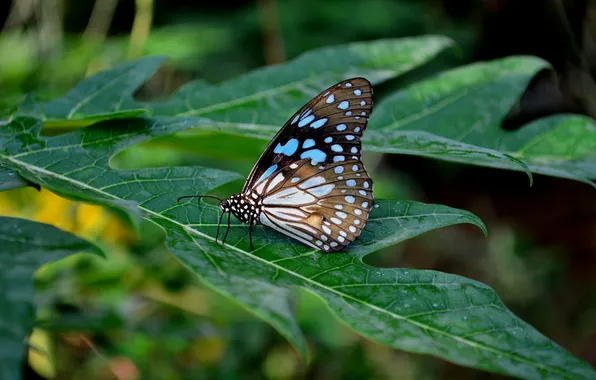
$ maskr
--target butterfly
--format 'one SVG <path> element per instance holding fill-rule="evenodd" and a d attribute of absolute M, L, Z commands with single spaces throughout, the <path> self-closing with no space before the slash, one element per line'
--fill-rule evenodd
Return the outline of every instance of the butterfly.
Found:
<path fill-rule="evenodd" d="M 366 224 L 373 204 L 373 184 L 361 160 L 361 138 L 372 111 L 372 86 L 368 80 L 359 77 L 340 82 L 322 92 L 311 100 L 290 118 L 269 143 L 251 171 L 241 192 L 223 200 L 214 196 L 184 196 L 177 199 L 206 197 L 218 199 L 221 211 L 216 236 L 216 242 L 223 216 L 228 214 L 228 227 L 222 240 L 224 244 L 230 227 L 230 218 L 232 214 L 242 222 L 249 224 L 250 246 L 253 250 L 252 231 L 254 226 L 260 224 L 274 229 L 306 245 L 324 252 L 340 251 L 358 238 Z"/>

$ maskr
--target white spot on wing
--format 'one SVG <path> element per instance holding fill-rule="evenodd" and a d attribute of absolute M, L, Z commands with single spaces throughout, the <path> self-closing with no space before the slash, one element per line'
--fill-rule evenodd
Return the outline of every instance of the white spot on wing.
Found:
<path fill-rule="evenodd" d="M 315 197 L 310 194 L 295 187 L 291 187 L 277 192 L 263 199 L 263 204 L 270 205 L 292 205 L 314 203 L 312 202 L 316 201 Z"/>
<path fill-rule="evenodd" d="M 335 186 L 336 185 L 330 184 L 322 186 L 321 186 L 314 188 L 308 190 L 310 193 L 318 197 L 320 197 L 324 196 L 328 194 L 332 191 Z"/>
<path fill-rule="evenodd" d="M 334 95 L 332 94 L 328 96 L 326 100 L 326 103 L 329 104 L 333 103 L 335 100 Z"/>
<path fill-rule="evenodd" d="M 346 125 L 344 124 L 340 124 L 336 126 L 336 128 L 338 131 L 342 131 L 346 129 Z"/>
<path fill-rule="evenodd" d="M 264 210 L 277 218 L 283 220 L 296 221 L 300 221 L 307 217 L 307 214 L 295 208 L 283 207 L 268 207 Z"/>
<path fill-rule="evenodd" d="M 342 146 L 338 144 L 335 144 L 331 146 L 331 150 L 335 152 L 342 152 L 343 150 Z"/>
<path fill-rule="evenodd" d="M 255 189 L 258 194 L 262 194 L 264 189 L 264 187 L 266 183 L 267 182 L 262 182 L 261 184 L 256 187 L 256 189 Z"/>
<path fill-rule="evenodd" d="M 353 203 L 355 202 L 355 198 L 352 196 L 345 196 L 345 200 L 349 203 Z"/>
<path fill-rule="evenodd" d="M 267 192 L 268 192 L 272 191 L 275 187 L 277 185 L 282 181 L 283 181 L 285 177 L 284 177 L 282 173 L 279 173 L 278 175 L 273 178 L 273 180 L 271 180 L 268 187 L 267 188 Z"/>
<path fill-rule="evenodd" d="M 349 102 L 347 101 L 342 101 L 342 103 L 341 101 L 337 107 L 339 109 L 346 110 L 349 106 Z"/>
<path fill-rule="evenodd" d="M 310 178 L 301 184 L 300 183 L 299 188 L 304 189 L 320 185 L 326 182 L 325 178 L 321 176 L 318 176 Z"/>

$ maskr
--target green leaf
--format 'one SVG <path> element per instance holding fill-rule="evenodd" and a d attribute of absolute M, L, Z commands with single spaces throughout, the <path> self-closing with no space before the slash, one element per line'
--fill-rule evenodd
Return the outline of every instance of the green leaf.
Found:
<path fill-rule="evenodd" d="M 212 127 L 214 121 L 220 122 L 215 129 L 231 127 L 241 131 L 250 130 L 260 136 L 269 136 L 276 131 L 291 114 L 321 90 L 321 86 L 330 85 L 351 76 L 365 76 L 375 84 L 395 77 L 428 61 L 453 43 L 450 39 L 440 36 L 427 36 L 423 37 L 385 40 L 362 43 L 355 43 L 318 49 L 304 54 L 284 65 L 271 66 L 254 71 L 242 77 L 211 86 L 201 81 L 192 82 L 181 89 L 168 101 L 161 103 L 140 103 L 133 100 L 132 95 L 137 88 L 154 73 L 162 58 L 146 58 L 125 63 L 86 79 L 60 99 L 45 103 L 30 102 L 19 110 L 18 115 L 36 117 L 45 121 L 44 125 L 55 125 L 105 120 L 118 116 L 133 116 L 129 112 L 144 112 L 160 116 L 183 116 L 191 120 L 207 120 Z"/>
<path fill-rule="evenodd" d="M 149 115 L 150 110 L 137 103 L 133 98 L 133 92 L 156 71 L 163 58 L 155 57 L 124 63 L 113 69 L 102 72 L 84 80 L 61 98 L 47 103 L 37 103 L 30 97 L 21 105 L 17 113 L 21 116 L 32 116 L 44 120 L 46 125 L 52 127 L 78 127 L 87 126 L 102 120 L 137 117 Z"/>
<path fill-rule="evenodd" d="M 452 70 L 424 82 L 415 84 L 383 100 L 374 111 L 370 121 L 370 128 L 364 139 L 372 151 L 419 155 L 457 162 L 538 173 L 577 180 L 595 186 L 589 178 L 596 178 L 596 124 L 591 120 L 578 116 L 559 116 L 542 119 L 524 126 L 514 132 L 502 130 L 500 124 L 536 72 L 546 67 L 546 62 L 534 57 L 513 57 L 491 62 L 474 64 Z"/>
<path fill-rule="evenodd" d="M 33 328 L 35 315 L 34 306 L 33 273 L 39 268 L 46 263 L 60 259 L 74 253 L 87 252 L 103 255 L 99 248 L 69 233 L 60 230 L 52 226 L 21 219 L 5 217 L 0 217 L 0 283 L 0 299 L 2 306 L 2 312 L 0 316 L 0 379 L 18 379 L 22 377 L 21 371 L 22 361 L 26 354 L 27 346 L 26 339 Z"/>
<path fill-rule="evenodd" d="M 31 186 L 40 191 L 40 186 L 34 183 L 29 182 L 24 178 L 19 175 L 17 171 L 5 168 L 0 165 L 0 191 L 4 191 L 24 187 Z"/>
<path fill-rule="evenodd" d="M 39 136 L 41 121 L 29 118 L 17 118 L 3 128 L 0 138 L 0 163 L 19 172 L 27 179 L 78 198 L 96 202 L 126 202 L 137 205 L 140 215 L 164 229 L 168 249 L 208 286 L 234 300 L 270 323 L 305 355 L 306 345 L 288 303 L 288 296 L 294 287 L 300 286 L 320 297 L 345 324 L 373 340 L 398 349 L 434 355 L 459 364 L 525 378 L 594 377 L 596 373 L 593 369 L 519 319 L 504 306 L 492 289 L 480 283 L 458 276 L 426 270 L 374 268 L 361 261 L 365 255 L 434 229 L 460 223 L 471 223 L 486 231 L 481 221 L 470 213 L 445 206 L 383 200 L 378 202 L 361 237 L 343 254 L 322 254 L 266 228 L 258 227 L 254 234 L 255 251 L 250 251 L 246 226 L 233 222 L 225 247 L 215 243 L 218 207 L 205 203 L 188 202 L 177 204 L 176 199 L 181 195 L 204 194 L 241 176 L 225 171 L 196 167 L 179 167 L 122 171 L 111 168 L 108 163 L 113 155 L 130 145 L 194 126 L 185 119 L 165 125 L 147 120 L 108 121 L 76 132 L 52 137 Z M 26 139 L 27 145 L 13 145 L 10 141 Z"/>
<path fill-rule="evenodd" d="M 408 154 L 464 163 L 526 172 L 532 185 L 532 172 L 577 180 L 595 186 L 591 179 L 596 178 L 596 124 L 592 120 L 578 116 L 558 116 L 539 120 L 513 132 L 503 130 L 500 124 L 537 71 L 548 67 L 546 61 L 533 57 L 512 57 L 495 61 L 473 64 L 448 71 L 428 80 L 415 84 L 384 99 L 376 106 L 364 137 L 365 151 Z M 353 76 L 365 76 L 375 84 L 400 75 L 428 61 L 452 44 L 451 40 L 438 36 L 419 37 L 358 43 L 318 49 L 304 54 L 286 64 L 267 67 L 217 85 L 211 85 L 198 81 L 187 84 L 167 101 L 160 103 L 138 103 L 131 98 L 135 89 L 155 71 L 162 59 L 151 58 L 125 63 L 85 80 L 62 98 L 48 103 L 31 103 L 21 108 L 18 114 L 38 117 L 44 120 L 44 126 L 54 128 L 69 128 L 88 125 L 95 121 L 154 114 L 156 122 L 168 129 L 168 123 L 188 122 L 196 128 L 269 140 L 293 112 L 324 88 L 340 80 Z"/>

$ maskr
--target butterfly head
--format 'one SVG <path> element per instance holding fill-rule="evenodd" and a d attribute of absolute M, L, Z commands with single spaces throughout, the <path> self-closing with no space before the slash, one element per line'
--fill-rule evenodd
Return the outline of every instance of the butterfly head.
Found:
<path fill-rule="evenodd" d="M 230 212 L 231 207 L 231 203 L 229 199 L 225 199 L 221 201 L 219 205 L 222 212 L 227 213 L 225 212 Z"/>

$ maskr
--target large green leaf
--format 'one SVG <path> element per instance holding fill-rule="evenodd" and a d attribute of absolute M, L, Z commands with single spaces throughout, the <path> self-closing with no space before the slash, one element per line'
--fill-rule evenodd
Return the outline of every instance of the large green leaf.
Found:
<path fill-rule="evenodd" d="M 26 339 L 33 327 L 35 318 L 34 307 L 33 273 L 44 264 L 80 252 L 102 253 L 97 247 L 75 236 L 48 225 L 20 219 L 5 217 L 0 217 L 0 302 L 2 309 L 0 316 L 0 379 L 21 379 L 21 366 L 27 347 Z"/>
<path fill-rule="evenodd" d="M 358 332 L 376 341 L 399 349 L 435 355 L 460 364 L 526 378 L 590 377 L 596 374 L 590 367 L 519 319 L 504 306 L 492 289 L 480 283 L 459 276 L 424 270 L 375 268 L 361 262 L 364 255 L 430 230 L 459 223 L 471 223 L 484 228 L 479 219 L 468 212 L 437 205 L 429 205 L 413 202 L 379 201 L 363 234 L 345 253 L 324 255 L 268 229 L 258 228 L 254 235 L 255 250 L 250 252 L 246 226 L 233 223 L 225 248 L 214 242 L 218 212 L 217 207 L 204 203 L 175 203 L 178 196 L 186 194 L 204 194 L 221 185 L 241 177 L 233 173 L 198 167 L 182 167 L 121 171 L 110 168 L 108 162 L 113 155 L 130 145 L 189 127 L 187 123 L 169 123 L 167 128 L 148 120 L 109 121 L 75 132 L 53 137 L 40 137 L 41 121 L 30 118 L 17 118 L 3 128 L 0 140 L 0 163 L 19 172 L 24 178 L 66 195 L 99 203 L 110 201 L 137 205 L 140 215 L 165 229 L 168 249 L 207 285 L 233 299 L 273 325 L 301 351 L 306 353 L 306 345 L 288 305 L 288 296 L 294 286 L 304 287 L 324 300 L 339 318 Z M 11 144 L 25 139 L 29 145 Z"/>
<path fill-rule="evenodd" d="M 438 36 L 428 36 L 419 38 L 386 40 L 364 43 L 357 43 L 318 49 L 304 54 L 286 64 L 259 69 L 237 79 L 211 86 L 201 81 L 195 81 L 183 87 L 168 102 L 147 104 L 133 101 L 133 92 L 153 74 L 163 59 L 157 57 L 128 62 L 87 78 L 61 98 L 47 103 L 36 103 L 31 99 L 19 109 L 18 114 L 38 117 L 44 120 L 46 126 L 66 126 L 87 125 L 94 121 L 150 114 L 162 116 L 183 116 L 196 121 L 195 116 L 221 122 L 216 128 L 226 127 L 229 123 L 238 124 L 239 130 L 252 129 L 267 136 L 276 131 L 289 115 L 315 95 L 327 84 L 332 84 L 351 76 L 365 76 L 374 83 L 395 77 L 424 63 L 453 43 L 449 38 Z"/>
<path fill-rule="evenodd" d="M 524 171 L 531 177 L 531 172 L 572 179 L 594 185 L 590 179 L 596 178 L 596 124 L 590 119 L 578 116 L 559 116 L 541 119 L 514 132 L 504 131 L 499 125 L 536 72 L 547 67 L 546 62 L 534 57 L 514 57 L 490 62 L 473 64 L 452 70 L 398 92 L 377 104 L 364 137 L 365 151 L 418 155 L 469 164 Z M 183 120 L 197 128 L 269 140 L 293 112 L 324 88 L 349 76 L 365 76 L 375 84 L 394 77 L 425 63 L 452 43 L 446 37 L 426 36 L 415 38 L 357 43 L 321 49 L 306 53 L 285 64 L 259 69 L 241 77 L 213 86 L 200 81 L 190 82 L 164 103 L 138 103 L 131 97 L 137 87 L 155 71 L 162 59 L 150 58 L 126 63 L 87 79 L 63 97 L 48 103 L 29 102 L 21 107 L 18 114 L 40 117 L 47 127 L 68 127 L 87 125 L 94 121 L 154 114 L 156 122 L 167 128 L 169 123 L 178 123 Z"/>
<path fill-rule="evenodd" d="M 596 179 L 596 124 L 593 120 L 579 116 L 555 116 L 536 121 L 516 131 L 506 131 L 499 125 L 535 73 L 546 66 L 544 61 L 529 57 L 514 57 L 492 62 L 475 64 L 449 71 L 434 78 L 412 86 L 389 97 L 380 103 L 370 119 L 371 127 L 366 137 L 371 142 L 368 146 L 373 151 L 427 156 L 465 163 L 517 170 L 524 170 L 519 164 L 503 159 L 503 155 L 521 160 L 532 172 L 573 179 L 594 185 L 589 179 Z"/>

